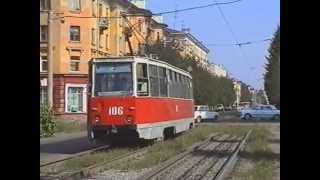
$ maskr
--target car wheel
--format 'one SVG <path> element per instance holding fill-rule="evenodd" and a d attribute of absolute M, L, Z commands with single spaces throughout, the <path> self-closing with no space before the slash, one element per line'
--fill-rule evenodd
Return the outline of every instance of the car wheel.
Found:
<path fill-rule="evenodd" d="M 277 121 L 280 120 L 280 115 L 275 115 L 273 119 Z"/>
<path fill-rule="evenodd" d="M 244 119 L 246 120 L 250 120 L 251 119 L 251 115 L 249 114 L 245 114 Z"/>

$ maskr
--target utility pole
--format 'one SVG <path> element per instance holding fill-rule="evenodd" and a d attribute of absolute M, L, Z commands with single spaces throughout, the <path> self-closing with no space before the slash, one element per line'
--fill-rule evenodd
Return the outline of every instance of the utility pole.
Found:
<path fill-rule="evenodd" d="M 48 95 L 48 103 L 49 107 L 53 108 L 53 46 L 52 39 L 53 41 L 52 32 L 52 17 L 53 13 L 50 9 L 48 12 L 48 42 L 47 46 L 48 62 L 48 81 L 47 85 Z"/>

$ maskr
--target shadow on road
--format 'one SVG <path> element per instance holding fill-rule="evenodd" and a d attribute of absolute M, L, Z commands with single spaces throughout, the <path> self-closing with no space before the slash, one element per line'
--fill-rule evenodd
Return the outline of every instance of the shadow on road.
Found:
<path fill-rule="evenodd" d="M 85 136 L 86 137 L 81 137 L 67 140 L 53 143 L 40 145 L 40 153 L 49 153 L 68 154 L 73 154 L 88 150 L 94 148 L 101 146 L 103 145 L 101 144 L 94 144 L 89 142 L 87 137 Z"/>
<path fill-rule="evenodd" d="M 106 140 L 94 143 L 93 142 L 89 142 L 88 138 L 85 136 L 86 137 L 81 137 L 67 140 L 53 143 L 40 145 L 40 153 L 47 153 L 68 154 L 74 154 L 89 150 L 95 148 L 105 145 L 109 145 L 114 148 L 140 148 L 151 144 L 152 142 L 140 139 L 134 138 L 115 138 L 111 141 Z"/>

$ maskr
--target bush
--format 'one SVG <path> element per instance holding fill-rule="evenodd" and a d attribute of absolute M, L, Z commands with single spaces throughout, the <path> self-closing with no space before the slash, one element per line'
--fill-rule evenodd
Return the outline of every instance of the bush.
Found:
<path fill-rule="evenodd" d="M 41 104 L 40 107 L 40 136 L 48 137 L 53 135 L 55 131 L 56 124 L 54 120 L 54 115 L 53 111 L 49 106 L 45 104 Z"/>

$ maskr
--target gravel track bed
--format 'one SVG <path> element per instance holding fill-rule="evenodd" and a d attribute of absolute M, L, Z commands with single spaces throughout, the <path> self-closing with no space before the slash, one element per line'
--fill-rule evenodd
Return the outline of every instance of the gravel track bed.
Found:
<path fill-rule="evenodd" d="M 209 173 L 208 177 L 213 177 L 215 171 L 216 173 L 223 163 L 223 162 L 227 157 L 226 155 L 222 157 L 215 156 L 214 153 L 221 152 L 225 153 L 226 152 L 231 152 L 236 147 L 237 143 L 233 142 L 231 143 L 221 142 L 217 142 L 213 141 L 207 146 L 203 148 L 199 148 L 196 152 L 189 155 L 184 158 L 177 163 L 169 169 L 154 177 L 151 179 L 191 179 L 189 180 L 199 179 L 207 173 Z M 224 136 L 217 140 L 238 140 L 240 137 L 236 137 Z M 218 170 L 213 170 L 208 171 L 208 167 L 213 167 Z M 218 163 L 217 166 L 214 164 Z"/>
<path fill-rule="evenodd" d="M 195 155 L 192 153 L 190 154 L 189 154 L 182 159 L 176 162 L 173 166 L 168 169 L 164 170 L 164 171 L 157 175 L 152 178 L 153 180 L 166 179 L 176 179 L 180 176 L 184 174 L 186 170 L 198 161 L 204 156 L 202 155 Z M 198 149 L 198 150 L 207 151 L 213 148 L 219 144 L 218 142 L 212 143 L 208 142 L 208 144 L 206 144 Z M 225 136 L 221 136 L 216 140 L 222 140 L 228 137 L 228 136 L 223 135 Z"/>
<path fill-rule="evenodd" d="M 204 177 L 207 173 L 212 172 L 212 167 L 215 167 L 217 163 L 218 163 L 222 160 L 219 160 L 223 157 L 218 157 L 214 154 L 221 152 L 224 153 L 233 151 L 229 150 L 230 148 L 235 147 L 234 142 L 233 144 L 221 143 L 221 147 L 214 149 L 214 151 L 208 152 L 207 156 L 201 161 L 201 163 L 186 174 L 185 178 L 182 179 L 187 179 L 191 180 L 196 179 L 203 179 L 200 177 Z M 237 138 L 238 137 L 233 137 L 228 140 L 236 140 Z M 211 176 L 212 177 L 215 175 Z"/>

